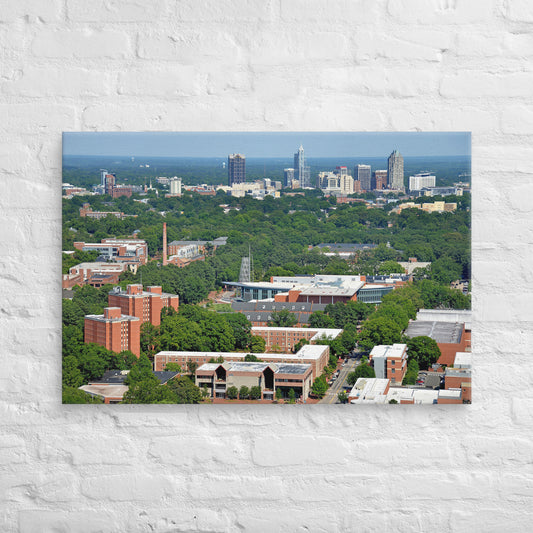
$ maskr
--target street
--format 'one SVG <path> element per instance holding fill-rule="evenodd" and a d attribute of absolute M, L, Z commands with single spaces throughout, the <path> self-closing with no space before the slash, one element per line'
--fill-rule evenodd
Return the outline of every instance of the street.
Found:
<path fill-rule="evenodd" d="M 337 397 L 339 392 L 341 392 L 346 381 L 348 374 L 353 371 L 360 362 L 361 361 L 358 359 L 353 358 L 349 359 L 345 366 L 341 368 L 338 378 L 333 383 L 322 400 L 320 400 L 319 404 L 330 404 L 337 403 L 338 399 Z"/>

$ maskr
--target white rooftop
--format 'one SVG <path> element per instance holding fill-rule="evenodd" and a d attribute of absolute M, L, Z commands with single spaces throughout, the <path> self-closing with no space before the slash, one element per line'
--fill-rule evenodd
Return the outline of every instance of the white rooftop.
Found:
<path fill-rule="evenodd" d="M 352 403 L 385 403 L 385 397 L 386 399 L 385 391 L 389 383 L 390 379 L 370 378 L 358 378 L 355 384 L 349 394 Z"/>
<path fill-rule="evenodd" d="M 371 358 L 380 357 L 394 357 L 400 359 L 402 358 L 407 349 L 407 344 L 402 344 L 396 343 L 392 345 L 375 345 L 370 354 Z"/>
<path fill-rule="evenodd" d="M 451 309 L 447 310 L 429 309 L 420 309 L 417 313 L 416 320 L 424 321 L 447 322 L 465 323 L 465 330 L 471 330 L 472 310 L 461 310 Z"/>
<path fill-rule="evenodd" d="M 472 365 L 472 352 L 456 352 L 453 368 L 458 368 L 471 369 Z"/>

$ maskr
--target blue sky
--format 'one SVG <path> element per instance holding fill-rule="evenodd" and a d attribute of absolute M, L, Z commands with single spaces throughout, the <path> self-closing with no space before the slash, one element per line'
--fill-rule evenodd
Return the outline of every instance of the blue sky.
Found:
<path fill-rule="evenodd" d="M 471 155 L 470 132 L 295 132 L 91 132 L 63 133 L 63 155 L 125 156 L 226 157 L 231 153 L 242 153 L 248 157 L 291 157 L 302 143 L 307 157 L 337 157 L 342 156 L 365 157 L 387 157 L 395 148 L 405 156 Z"/>

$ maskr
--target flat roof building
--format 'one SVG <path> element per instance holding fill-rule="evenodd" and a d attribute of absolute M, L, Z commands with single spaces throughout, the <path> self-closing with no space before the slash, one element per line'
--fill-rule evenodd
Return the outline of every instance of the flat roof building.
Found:
<path fill-rule="evenodd" d="M 165 307 L 171 307 L 177 312 L 179 308 L 179 299 L 178 295 L 163 293 L 161 286 L 151 286 L 144 290 L 142 284 L 129 284 L 125 291 L 120 287 L 116 287 L 109 293 L 108 302 L 110 307 L 116 307 L 120 308 L 123 314 L 133 316 L 139 318 L 142 323 L 149 322 L 155 326 L 161 325 L 161 310 Z"/>
<path fill-rule="evenodd" d="M 256 353 L 252 354 L 263 362 L 276 363 L 307 364 L 311 366 L 313 379 L 322 374 L 324 367 L 329 363 L 329 346 L 325 345 L 305 345 L 296 353 Z M 239 352 L 204 352 L 182 351 L 161 351 L 154 355 L 154 370 L 161 371 L 165 369 L 168 363 L 176 363 L 180 365 L 183 370 L 189 369 L 189 363 L 192 362 L 198 365 L 209 363 L 209 361 L 223 358 L 225 362 L 244 362 L 247 353 Z"/>
<path fill-rule="evenodd" d="M 394 344 L 392 345 L 376 345 L 370 353 L 369 362 L 372 363 L 377 378 L 385 379 L 389 379 L 393 385 L 394 383 L 401 384 L 407 370 L 407 344 Z"/>
<path fill-rule="evenodd" d="M 125 350 L 129 350 L 138 357 L 140 356 L 140 328 L 141 320 L 137 317 L 126 315 L 122 315 L 120 307 L 105 307 L 103 315 L 86 315 L 84 325 L 84 343 L 95 343 L 105 347 L 107 349 L 118 353 Z"/>
<path fill-rule="evenodd" d="M 312 365 L 304 364 L 251 362 L 226 362 L 222 363 L 208 363 L 201 366 L 195 371 L 195 383 L 198 387 L 207 389 L 212 398 L 226 398 L 227 391 L 231 386 L 239 389 L 243 386 L 250 388 L 257 386 L 261 387 L 261 399 L 274 400 L 277 389 L 281 389 L 283 397 L 287 397 L 290 389 L 294 390 L 296 397 L 304 400 L 308 398 L 312 382 Z"/>

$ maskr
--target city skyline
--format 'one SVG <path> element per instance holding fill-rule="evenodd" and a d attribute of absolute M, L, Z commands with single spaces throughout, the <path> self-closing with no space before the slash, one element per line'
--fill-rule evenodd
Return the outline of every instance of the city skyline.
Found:
<path fill-rule="evenodd" d="M 248 157 L 290 157 L 302 144 L 307 158 L 328 157 L 386 157 L 394 150 L 401 152 L 404 157 L 429 156 L 471 156 L 470 132 L 366 132 L 220 132 L 64 132 L 63 137 L 63 155 L 82 156 L 153 157 L 225 157 L 233 153 L 241 153 Z"/>

